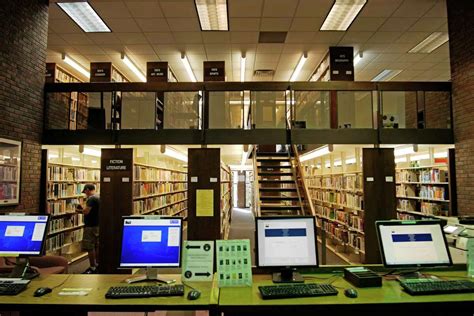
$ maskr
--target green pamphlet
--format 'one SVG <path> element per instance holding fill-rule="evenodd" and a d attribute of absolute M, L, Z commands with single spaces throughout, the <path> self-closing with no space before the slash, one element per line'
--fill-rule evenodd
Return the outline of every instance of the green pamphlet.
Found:
<path fill-rule="evenodd" d="M 468 276 L 474 278 L 474 238 L 468 238 L 467 247 L 467 268 Z"/>
<path fill-rule="evenodd" d="M 251 256 L 250 255 L 250 240 L 246 239 L 242 240 L 216 240 L 217 254 L 217 267 L 218 287 L 233 287 L 252 286 Z"/>

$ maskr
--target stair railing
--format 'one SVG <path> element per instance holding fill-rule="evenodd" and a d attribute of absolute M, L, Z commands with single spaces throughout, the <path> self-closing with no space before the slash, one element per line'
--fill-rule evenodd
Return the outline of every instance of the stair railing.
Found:
<path fill-rule="evenodd" d="M 306 177 L 304 169 L 301 164 L 298 151 L 296 145 L 291 145 L 291 148 L 294 153 L 294 162 L 295 168 L 294 168 L 296 175 L 295 181 L 297 182 L 297 187 L 299 188 L 301 185 L 301 191 L 303 198 L 304 196 L 304 201 L 301 205 L 305 208 L 305 215 L 309 215 L 316 216 L 315 209 L 311 198 L 305 181 Z M 300 190 L 298 188 L 298 195 Z"/>
<path fill-rule="evenodd" d="M 256 216 L 260 217 L 261 215 L 261 209 L 260 192 L 259 177 L 258 173 L 257 158 L 256 160 L 257 154 L 257 147 L 258 146 L 254 145 L 252 151 L 253 168 L 254 172 L 254 182 L 253 180 L 254 188 L 254 209 Z"/>

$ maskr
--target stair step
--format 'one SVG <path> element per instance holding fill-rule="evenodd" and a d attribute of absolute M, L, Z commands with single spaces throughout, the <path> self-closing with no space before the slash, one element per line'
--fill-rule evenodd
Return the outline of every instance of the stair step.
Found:
<path fill-rule="evenodd" d="M 282 162 L 286 162 L 290 160 L 288 157 L 258 157 L 257 155 L 257 161 L 263 161 Z"/>
<path fill-rule="evenodd" d="M 270 180 L 259 180 L 259 183 L 295 183 L 295 180 L 291 179 L 291 180 L 272 179 Z"/>
<path fill-rule="evenodd" d="M 268 166 L 257 165 L 257 168 L 262 169 L 270 170 L 279 169 L 292 169 L 292 166 L 290 165 L 283 165 L 285 166 L 279 165 L 266 165 Z"/>
<path fill-rule="evenodd" d="M 301 206 L 297 205 L 279 205 L 265 204 L 261 204 L 260 207 L 261 210 L 297 210 L 301 209 Z"/>
<path fill-rule="evenodd" d="M 293 173 L 291 172 L 259 172 L 258 175 L 261 176 L 293 176 Z"/>
<path fill-rule="evenodd" d="M 295 192 L 298 190 L 295 188 L 279 188 L 265 187 L 261 187 L 260 186 L 259 191 L 274 192 Z"/>
<path fill-rule="evenodd" d="M 257 151 L 257 157 L 260 156 L 278 156 L 282 157 L 280 156 L 288 157 L 288 153 L 286 152 L 261 152 Z"/>
<path fill-rule="evenodd" d="M 297 201 L 299 200 L 298 196 L 260 196 L 260 200 L 275 200 L 279 201 L 284 200 L 292 200 Z"/>

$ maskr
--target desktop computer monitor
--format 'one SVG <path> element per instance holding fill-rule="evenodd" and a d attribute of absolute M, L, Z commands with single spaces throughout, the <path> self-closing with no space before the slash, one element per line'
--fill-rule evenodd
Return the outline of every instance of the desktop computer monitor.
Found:
<path fill-rule="evenodd" d="M 448 266 L 452 265 L 452 261 L 447 243 L 443 231 L 442 221 L 432 220 L 406 221 L 394 221 L 376 221 L 376 228 L 380 249 L 383 262 L 386 267 L 399 268 L 443 266 Z"/>
<path fill-rule="evenodd" d="M 30 256 L 39 256 L 43 254 L 44 246 L 44 242 L 47 234 L 47 230 L 49 215 L 0 215 L 0 256 L 11 256 L 17 257 L 16 266 L 8 277 L 19 278 L 26 278 L 30 279 L 36 277 L 38 274 L 30 269 L 28 258 Z M 26 259 L 21 259 L 18 257 L 26 257 Z"/>
<path fill-rule="evenodd" d="M 274 283 L 303 282 L 303 278 L 293 269 L 304 267 L 317 267 L 318 263 L 315 218 L 311 216 L 295 216 L 291 217 L 281 216 L 276 217 L 261 217 L 256 219 L 256 232 L 257 266 L 269 268 L 277 268 L 282 271 L 272 274 Z"/>
<path fill-rule="evenodd" d="M 147 276 L 126 280 L 130 283 L 147 280 L 151 280 L 164 281 L 157 278 L 156 268 L 179 268 L 181 264 L 182 226 L 182 218 L 178 217 L 137 216 L 133 217 L 124 217 L 123 223 L 122 243 L 120 261 L 120 268 L 147 268 Z"/>

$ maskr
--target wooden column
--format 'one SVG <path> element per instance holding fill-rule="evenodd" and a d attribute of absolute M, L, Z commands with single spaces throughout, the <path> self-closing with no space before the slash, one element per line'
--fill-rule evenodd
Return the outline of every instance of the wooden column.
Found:
<path fill-rule="evenodd" d="M 221 193 L 220 176 L 221 172 L 220 153 L 220 148 L 194 148 L 188 150 L 188 240 L 212 240 L 221 239 L 220 206 Z M 197 216 L 196 202 L 197 190 L 213 190 L 213 216 Z"/>
<path fill-rule="evenodd" d="M 246 172 L 244 171 L 239 171 L 238 174 L 237 194 L 237 206 L 240 208 L 245 208 L 246 206 Z"/>
<path fill-rule="evenodd" d="M 118 270 L 120 259 L 122 232 L 122 217 L 131 215 L 133 210 L 132 203 L 133 165 L 133 149 L 102 149 L 101 162 L 101 184 L 100 201 L 99 224 L 100 228 L 99 247 L 99 269 L 100 273 L 128 273 L 128 270 Z"/>

